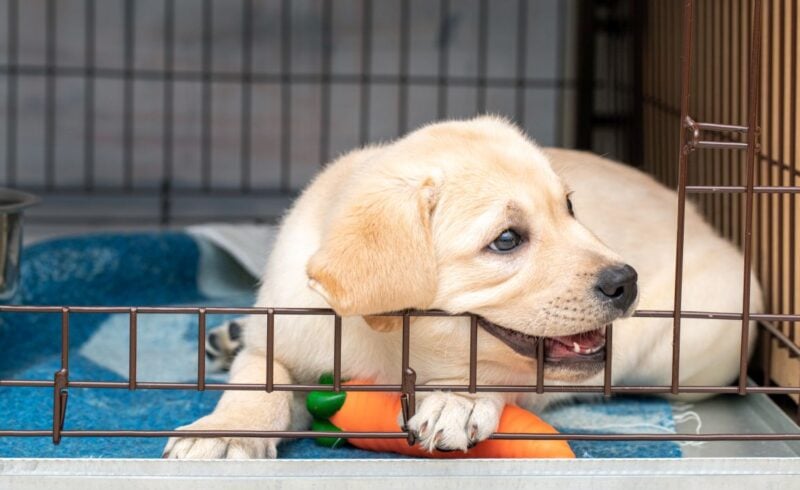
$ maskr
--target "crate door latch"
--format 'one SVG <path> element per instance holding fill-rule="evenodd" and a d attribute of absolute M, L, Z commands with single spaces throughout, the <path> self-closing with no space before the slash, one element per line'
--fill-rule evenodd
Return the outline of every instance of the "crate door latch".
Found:
<path fill-rule="evenodd" d="M 53 428 L 52 439 L 54 444 L 59 444 L 61 440 L 61 435 L 64 425 L 67 405 L 68 395 L 67 387 L 68 383 L 68 373 L 67 369 L 61 369 L 55 373 L 54 379 L 53 420 Z"/>

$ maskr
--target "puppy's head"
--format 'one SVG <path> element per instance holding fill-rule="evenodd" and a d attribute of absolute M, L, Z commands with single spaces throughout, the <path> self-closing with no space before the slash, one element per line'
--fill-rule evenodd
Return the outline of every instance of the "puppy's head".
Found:
<path fill-rule="evenodd" d="M 624 263 L 576 219 L 568 191 L 551 168 L 544 154 L 512 125 L 495 118 L 484 117 L 468 121 L 441 123 L 427 126 L 375 152 L 355 170 L 332 209 L 320 248 L 307 265 L 310 283 L 339 314 L 365 316 L 409 308 L 470 312 L 480 316 L 482 328 L 519 354 L 535 358 L 538 342 L 543 341 L 549 379 L 576 380 L 595 374 L 602 366 L 605 340 L 603 327 L 614 320 L 631 312 L 637 297 L 636 272 Z M 369 322 L 378 328 L 391 328 L 396 322 L 376 319 Z"/>

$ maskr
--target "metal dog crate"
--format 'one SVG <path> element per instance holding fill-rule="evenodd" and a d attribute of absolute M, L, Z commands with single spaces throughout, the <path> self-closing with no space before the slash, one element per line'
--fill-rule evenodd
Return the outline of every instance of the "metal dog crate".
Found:
<path fill-rule="evenodd" d="M 588 391 L 605 394 L 714 392 L 731 395 L 793 397 L 800 395 L 797 218 L 800 166 L 797 162 L 798 6 L 793 0 L 517 0 L 513 1 L 223 0 L 0 0 L 0 136 L 2 184 L 39 193 L 46 204 L 29 215 L 33 230 L 85 229 L 90 226 L 169 226 L 213 219 L 231 221 L 273 221 L 321 165 L 336 155 L 359 144 L 393 138 L 427 121 L 487 112 L 505 114 L 543 144 L 590 149 L 640 167 L 680 193 L 675 305 L 672 310 L 636 312 L 640 316 L 673 318 L 676 346 L 682 318 L 758 320 L 764 348 L 752 363 L 742 354 L 737 386 L 681 387 L 675 362 L 671 386 L 613 386 L 608 362 L 603 386 L 547 387 L 541 377 L 531 386 L 481 386 L 474 381 L 476 323 L 473 316 L 471 383 L 452 390 Z M 741 483 L 775 483 L 800 473 L 797 458 L 772 463 L 753 459 L 619 462 L 575 461 L 568 468 L 543 461 L 462 463 L 419 461 L 390 466 L 323 462 L 315 478 L 290 463 L 228 463 L 140 462 L 0 461 L 0 476 L 21 486 L 41 483 L 33 478 L 70 477 L 90 488 L 120 478 L 171 479 L 176 487 L 234 475 L 254 481 L 274 475 L 273 483 L 300 484 L 360 476 L 354 484 L 366 485 L 403 471 L 439 480 L 447 475 L 508 480 L 538 475 L 541 485 L 552 485 L 565 475 L 609 485 L 638 478 L 667 487 L 683 477 L 708 476 L 707 486 Z M 48 380 L 0 380 L 0 386 L 53 388 L 53 430 L 44 431 L 0 431 L 0 437 L 15 437 L 164 436 L 174 431 L 62 431 L 68 389 L 339 389 L 340 353 L 334 357 L 335 386 L 273 385 L 269 373 L 263 384 L 242 386 L 205 382 L 204 344 L 199 342 L 197 383 L 163 385 L 135 378 L 135 345 L 129 382 L 103 383 L 69 378 L 68 340 L 71 316 L 111 310 L 128 314 L 134 339 L 139 315 L 179 311 L 197 314 L 200 339 L 205 335 L 206 315 L 221 312 L 257 313 L 271 325 L 276 315 L 319 314 L 332 316 L 331 328 L 340 329 L 340 319 L 327 310 L 192 308 L 99 308 L 56 305 L 51 307 L 1 306 L 0 315 L 31 310 L 59 315 L 62 327 L 62 369 Z M 717 229 L 745 251 L 743 312 L 681 311 L 682 215 L 686 199 L 694 200 Z M 779 421 L 770 432 L 635 436 L 644 440 L 798 441 L 800 430 Z M 404 384 L 363 388 L 402 392 L 408 401 L 425 386 L 415 386 L 407 363 L 409 318 L 437 312 L 404 312 Z M 768 296 L 767 313 L 750 314 L 746 269 L 756 269 Z M 630 439 L 634 436 L 560 434 L 559 438 Z M 542 438 L 534 434 L 499 434 L 500 438 Z"/>

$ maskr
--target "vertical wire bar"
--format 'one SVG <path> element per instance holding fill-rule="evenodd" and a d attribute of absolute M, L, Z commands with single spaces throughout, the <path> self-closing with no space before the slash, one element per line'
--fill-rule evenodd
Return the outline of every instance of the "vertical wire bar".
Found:
<path fill-rule="evenodd" d="M 723 118 L 724 107 L 723 100 L 723 76 L 725 64 L 723 42 L 723 15 L 719 2 L 711 2 L 711 10 L 710 14 L 713 24 L 713 31 L 711 57 L 708 63 L 712 75 L 711 83 L 706 86 L 711 92 L 711 121 L 722 121 L 727 124 L 731 122 Z M 732 171 L 733 167 L 729 150 L 711 151 L 709 160 L 705 166 L 720 167 L 729 165 Z M 709 194 L 708 198 L 714 198 Z M 716 62 L 717 66 L 713 66 Z"/>
<path fill-rule="evenodd" d="M 449 63 L 449 46 L 450 34 L 449 30 L 450 4 L 449 0 L 440 0 L 440 30 L 437 42 L 438 46 L 437 100 L 437 115 L 438 119 L 444 119 L 447 114 L 447 94 Z"/>
<path fill-rule="evenodd" d="M 790 14 L 791 18 L 790 83 L 790 111 L 791 117 L 790 122 L 789 155 L 791 159 L 790 170 L 791 174 L 790 184 L 795 185 L 799 168 L 797 164 L 797 121 L 798 117 L 797 108 L 797 66 L 800 61 L 798 57 L 798 9 L 797 3 L 791 3 L 792 7 Z M 788 249 L 792 255 L 789 262 L 789 282 L 790 314 L 795 314 L 799 298 L 796 289 L 796 264 L 798 259 L 793 252 L 797 250 L 796 236 L 798 223 L 796 213 L 796 196 L 793 192 L 789 197 L 789 242 Z M 790 340 L 797 342 L 797 325 L 793 322 L 790 327 Z"/>
<path fill-rule="evenodd" d="M 44 138 L 45 154 L 44 158 L 45 184 L 46 190 L 51 191 L 55 188 L 55 149 L 56 87 L 55 61 L 56 53 L 56 5 L 55 0 L 48 0 L 46 4 L 45 57 L 46 73 L 45 84 L 45 131 Z"/>
<path fill-rule="evenodd" d="M 669 56 L 672 45 L 667 29 L 672 25 L 672 11 L 669 2 L 657 2 L 659 12 L 654 19 L 657 36 L 655 43 L 655 55 L 658 59 L 656 77 L 658 88 L 658 101 L 660 105 L 658 121 L 657 135 L 671 134 L 668 110 L 673 102 L 670 98 L 668 77 L 670 72 Z M 669 159 L 672 155 L 672 150 L 668 141 L 657 136 L 658 146 L 657 151 L 663 161 L 664 175 L 666 181 L 670 187 L 677 186 L 678 179 L 674 178 L 675 167 Z M 666 22 L 660 19 L 667 19 Z"/>
<path fill-rule="evenodd" d="M 206 368 L 205 364 L 206 352 L 206 308 L 198 308 L 198 346 L 197 369 L 197 391 L 205 391 L 205 380 Z"/>
<path fill-rule="evenodd" d="M 213 20 L 213 5 L 212 0 L 203 0 L 202 9 L 202 50 L 201 109 L 201 149 L 200 153 L 201 167 L 201 185 L 204 192 L 211 192 L 211 154 L 213 97 L 212 82 L 213 57 L 212 52 Z"/>
<path fill-rule="evenodd" d="M 407 431 L 407 442 L 410 446 L 414 444 L 416 439 L 415 434 L 407 430 L 407 423 L 414 416 L 416 409 L 416 401 L 415 392 L 416 374 L 410 366 L 410 315 L 408 311 L 404 311 L 402 319 L 402 362 L 401 385 L 401 407 L 403 415 L 403 430 Z"/>
<path fill-rule="evenodd" d="M 402 320 L 402 356 L 401 360 L 402 364 L 402 374 L 405 375 L 410 367 L 410 316 L 407 311 L 403 313 Z"/>
<path fill-rule="evenodd" d="M 762 19 L 762 0 L 755 0 L 754 5 L 749 63 L 748 88 L 748 122 L 746 167 L 747 171 L 745 202 L 745 225 L 744 242 L 743 293 L 741 340 L 740 349 L 740 363 L 739 394 L 743 395 L 747 393 L 747 376 L 750 313 L 750 295 L 752 248 L 752 232 L 754 171 L 758 133 L 758 109 L 760 93 L 760 70 Z"/>
<path fill-rule="evenodd" d="M 476 315 L 470 315 L 470 337 L 469 382 L 469 393 L 477 393 L 477 356 L 478 348 L 477 344 L 478 330 L 478 319 Z"/>
<path fill-rule="evenodd" d="M 580 149 L 592 149 L 594 128 L 592 120 L 595 114 L 595 105 L 594 94 L 596 87 L 595 73 L 596 49 L 594 44 L 596 40 L 596 6 L 591 2 L 576 2 L 578 23 L 577 30 L 578 36 L 576 53 L 578 58 L 576 63 L 577 73 L 577 92 L 576 103 L 577 111 L 584 117 L 576 118 L 574 129 L 575 133 L 575 146 Z"/>
<path fill-rule="evenodd" d="M 650 166 L 650 170 L 656 175 L 661 182 L 665 184 L 662 167 L 655 151 L 655 141 L 657 133 L 655 128 L 656 112 L 657 108 L 654 103 L 655 97 L 655 68 L 656 64 L 650 55 L 644 60 L 646 67 L 645 91 L 647 98 L 647 111 L 645 127 L 647 130 L 645 145 L 645 164 Z M 653 8 L 651 2 L 648 1 L 645 10 L 645 14 L 647 19 L 647 23 L 645 27 L 647 34 L 645 38 L 646 43 L 645 52 L 649 54 L 653 52 L 653 39 L 654 35 L 653 28 Z"/>
<path fill-rule="evenodd" d="M 536 360 L 537 364 L 536 385 L 536 393 L 540 394 L 544 393 L 544 382 L 545 360 L 545 338 L 539 336 L 537 343 L 537 353 Z"/>
<path fill-rule="evenodd" d="M 656 55 L 659 47 L 658 40 L 658 13 L 660 13 L 660 3 L 651 2 L 648 11 L 648 26 L 650 33 L 648 37 L 649 43 L 649 52 L 654 56 L 648 56 L 650 82 L 649 89 L 651 101 L 651 119 L 650 123 L 652 131 L 652 135 L 651 142 L 652 146 L 651 150 L 654 160 L 654 166 L 659 179 L 664 185 L 669 185 L 666 175 L 666 165 L 664 165 L 664 154 L 660 151 L 659 143 L 662 138 L 657 137 L 663 134 L 659 129 L 659 120 L 661 107 L 659 103 L 659 60 Z"/>
<path fill-rule="evenodd" d="M 766 168 L 767 185 L 773 185 L 774 167 L 771 162 L 776 152 L 773 143 L 774 110 L 775 102 L 773 86 L 773 76 L 775 57 L 773 27 L 775 17 L 774 2 L 770 0 L 766 3 L 768 28 L 767 69 L 768 103 L 766 129 L 765 133 L 769 136 L 766 141 L 767 154 L 769 158 Z M 774 284 L 777 276 L 774 266 L 775 232 L 775 193 L 770 193 L 767 200 L 768 204 L 767 223 L 768 227 L 767 236 L 768 257 L 767 264 L 767 290 L 771 292 L 775 290 Z M 775 301 L 774 295 L 770 294 L 768 308 L 773 310 Z"/>
<path fill-rule="evenodd" d="M 605 81 L 606 97 L 609 102 L 612 117 L 617 117 L 619 114 L 619 104 L 617 91 L 616 66 L 619 53 L 615 48 L 615 34 L 612 27 L 607 27 L 604 32 L 605 36 L 606 52 Z M 615 159 L 620 160 L 619 147 L 619 134 L 617 125 L 610 125 L 612 137 L 612 150 Z M 616 21 L 615 17 L 613 3 L 607 10 L 606 17 L 606 21 L 609 26 Z"/>
<path fill-rule="evenodd" d="M 697 111 L 697 117 L 705 121 L 713 121 L 712 109 L 709 105 L 713 99 L 711 92 L 713 81 L 712 59 L 713 39 L 711 35 L 712 28 L 710 20 L 708 0 L 700 0 L 697 4 L 697 35 L 699 48 L 697 52 L 697 69 L 700 73 L 700 78 L 703 87 L 698 87 L 697 93 L 698 97 L 694 104 Z M 714 156 L 706 152 L 701 152 L 695 155 L 696 164 L 690 167 L 688 180 L 692 180 L 693 174 L 697 175 L 708 166 L 707 160 L 713 160 Z M 697 196 L 699 201 L 705 200 L 707 196 Z M 690 105 L 690 114 L 692 109 Z"/>
<path fill-rule="evenodd" d="M 342 339 L 342 318 L 338 315 L 334 315 L 334 336 L 333 381 L 333 389 L 337 392 L 341 390 L 341 361 Z"/>
<path fill-rule="evenodd" d="M 518 0 L 517 11 L 516 63 L 515 98 L 515 118 L 520 127 L 525 128 L 525 79 L 527 70 L 526 66 L 527 58 L 528 4 L 528 0 Z M 563 124 L 556 120 L 556 127 L 560 135 L 563 135 Z M 555 114 L 558 119 L 561 112 L 561 105 L 557 104 Z M 561 60 L 563 54 L 562 49 L 557 48 L 557 59 Z M 559 21 L 562 13 L 562 6 L 563 2 L 560 2 L 558 8 Z M 558 76 L 563 76 L 562 70 L 558 69 L 557 72 Z M 559 94 L 564 88 L 559 88 Z M 561 39 L 561 35 L 559 35 L 559 42 Z"/>
<path fill-rule="evenodd" d="M 241 36 L 242 56 L 241 60 L 242 80 L 240 96 L 240 189 L 243 193 L 248 193 L 251 188 L 252 173 L 251 168 L 252 117 L 253 55 L 253 44 L 254 0 L 242 0 L 242 16 L 241 20 L 242 28 Z"/>
<path fill-rule="evenodd" d="M 6 181 L 9 186 L 15 186 L 17 178 L 17 109 L 18 59 L 19 49 L 18 45 L 19 37 L 19 7 L 18 0 L 8 0 L 7 11 L 7 57 L 9 65 L 7 76 L 6 109 Z"/>
<path fill-rule="evenodd" d="M 400 31 L 399 54 L 399 65 L 398 69 L 399 73 L 398 102 L 398 135 L 402 135 L 407 131 L 409 106 L 408 97 L 409 84 L 408 80 L 409 70 L 410 46 L 410 0 L 401 0 L 400 5 Z"/>
<path fill-rule="evenodd" d="M 60 366 L 61 370 L 69 370 L 69 354 L 70 332 L 70 307 L 61 307 L 61 347 Z"/>
<path fill-rule="evenodd" d="M 66 414 L 66 407 L 68 395 L 67 390 L 69 383 L 68 379 L 69 371 L 69 321 L 70 309 L 64 306 L 61 310 L 61 363 L 60 370 L 55 373 L 53 387 L 53 413 L 52 440 L 54 444 L 59 444 L 61 439 L 61 431 L 63 427 Z"/>
<path fill-rule="evenodd" d="M 713 83 L 705 85 L 707 89 L 713 91 L 713 97 L 707 97 L 713 101 L 714 109 L 711 121 L 721 121 L 725 123 L 732 123 L 724 115 L 726 105 L 720 103 L 724 95 L 724 89 L 725 77 L 721 76 L 724 71 L 726 60 L 722 40 L 724 34 L 722 28 L 724 11 L 720 12 L 719 2 L 713 2 L 712 20 L 714 18 L 714 29 L 719 35 L 715 37 L 713 53 L 711 59 L 719 63 L 718 69 L 712 71 L 714 78 Z M 706 177 L 709 175 L 708 171 L 713 169 L 712 174 L 719 168 L 729 163 L 730 152 L 725 150 L 711 152 L 713 161 L 705 165 Z M 706 214 L 710 206 L 712 210 L 712 215 L 716 217 L 718 210 L 713 205 L 717 200 L 717 196 L 707 194 L 704 199 Z M 704 183 L 708 185 L 714 185 L 716 181 L 711 181 L 707 178 Z M 729 65 L 732 57 L 728 52 L 727 62 Z M 717 108 L 721 109 L 722 115 L 716 113 Z M 706 63 L 711 66 L 713 61 Z M 700 53 L 697 53 L 699 63 Z"/>
<path fill-rule="evenodd" d="M 605 328 L 605 333 L 606 343 L 605 347 L 606 353 L 604 368 L 604 382 L 603 386 L 604 390 L 604 396 L 608 397 L 612 395 L 612 381 L 613 347 L 613 324 L 608 324 Z"/>
<path fill-rule="evenodd" d="M 733 41 L 733 13 L 734 5 L 730 3 L 723 7 L 720 22 L 722 31 L 720 35 L 720 42 L 727 44 L 727 56 L 723 56 L 722 66 L 720 70 L 722 80 L 727 92 L 723 89 L 720 95 L 722 103 L 722 118 L 726 123 L 735 124 L 733 120 Z M 721 225 L 723 217 L 722 196 L 714 196 L 711 205 L 711 215 L 718 231 Z M 721 160 L 714 168 L 713 185 L 719 182 L 722 175 L 722 169 L 729 164 L 734 152 L 724 149 L 721 156 Z M 725 27 L 728 31 L 727 43 L 725 43 Z"/>
<path fill-rule="evenodd" d="M 165 226 L 170 220 L 170 200 L 171 184 L 173 176 L 173 156 L 174 83 L 175 13 L 175 0 L 166 0 L 164 7 L 164 22 L 163 29 L 164 49 L 163 70 L 164 74 L 163 83 L 162 158 L 162 176 L 160 214 L 160 223 Z"/>
<path fill-rule="evenodd" d="M 630 2 L 631 8 L 629 15 L 634 25 L 628 54 L 631 58 L 628 64 L 632 69 L 631 80 L 633 84 L 632 92 L 633 100 L 629 99 L 629 112 L 631 116 L 628 126 L 630 161 L 637 167 L 641 169 L 644 164 L 644 147 L 645 141 L 644 112 L 645 108 L 644 91 L 644 35 L 647 7 L 647 2 L 635 0 Z M 559 135 L 559 146 L 563 146 L 563 135 Z M 560 28 L 564 33 L 562 37 L 567 33 L 562 21 Z M 559 54 L 564 52 L 562 39 Z M 563 9 L 563 2 L 559 2 L 559 6 Z M 563 59 L 563 55 L 559 55 L 559 59 Z M 559 71 L 563 73 L 563 66 Z M 563 107 L 560 103 L 558 107 Z"/>
<path fill-rule="evenodd" d="M 138 350 L 137 346 L 138 340 L 138 314 L 137 316 L 138 310 L 135 306 L 129 309 L 129 368 L 128 372 L 129 386 L 129 390 L 135 390 L 137 386 L 137 364 Z"/>
<path fill-rule="evenodd" d="M 620 32 L 615 33 L 614 40 L 616 46 L 615 81 L 614 88 L 617 101 L 618 113 L 621 119 L 616 128 L 617 136 L 618 148 L 617 152 L 618 158 L 623 159 L 628 162 L 632 162 L 626 139 L 627 126 L 632 117 L 629 110 L 629 104 L 626 99 L 626 95 L 631 88 L 625 78 L 626 51 L 625 50 L 627 37 L 630 35 L 630 30 L 627 31 L 620 29 Z M 619 22 L 622 25 L 627 14 L 627 10 L 624 4 L 619 7 L 620 13 L 618 13 L 615 22 Z"/>
<path fill-rule="evenodd" d="M 678 216 L 677 223 L 675 282 L 673 320 L 672 368 L 671 393 L 675 394 L 679 393 L 680 371 L 680 339 L 682 296 L 685 209 L 686 203 L 687 168 L 689 152 L 686 146 L 686 131 L 682 129 L 679 134 Z M 694 20 L 694 0 L 684 0 L 681 67 L 681 125 L 683 125 L 689 116 L 690 90 Z"/>
<path fill-rule="evenodd" d="M 125 0 L 124 7 L 124 68 L 123 93 L 123 189 L 130 192 L 133 188 L 134 148 L 133 140 L 134 100 L 134 77 L 133 73 L 135 41 L 135 0 Z"/>
<path fill-rule="evenodd" d="M 741 32 L 741 37 L 744 43 L 735 43 L 738 52 L 736 58 L 739 63 L 739 67 L 740 76 L 738 81 L 740 94 L 744 94 L 747 83 L 747 63 L 749 63 L 748 44 L 747 40 L 751 37 L 746 34 L 750 32 L 748 24 L 749 19 L 744 19 L 744 26 Z M 740 195 L 731 195 L 727 197 L 732 201 L 733 208 L 734 224 L 737 228 L 735 236 L 737 245 L 741 247 L 741 243 L 743 229 L 742 224 L 742 214 L 744 210 L 744 204 L 741 199 Z M 745 172 L 745 154 L 739 151 L 732 156 L 730 169 L 733 180 L 731 185 L 743 185 Z M 740 102 L 741 108 L 740 124 L 747 120 L 747 104 Z M 745 7 L 746 10 L 749 4 L 747 0 Z"/>
<path fill-rule="evenodd" d="M 282 0 L 281 5 L 281 51 L 280 56 L 281 76 L 280 95 L 281 99 L 280 108 L 281 117 L 280 166 L 280 188 L 282 192 L 289 192 L 291 188 L 291 128 L 292 114 L 291 73 L 292 65 L 291 60 L 292 46 L 291 42 L 292 32 L 291 0 Z"/>
<path fill-rule="evenodd" d="M 641 23 L 639 29 L 641 34 L 640 41 L 635 58 L 640 73 L 638 93 L 641 105 L 641 118 L 639 122 L 641 130 L 641 169 L 657 178 L 652 163 L 650 150 L 651 140 L 651 113 L 650 88 L 651 84 L 650 73 L 650 60 L 645 58 L 644 53 L 649 53 L 650 33 L 649 23 L 650 23 L 649 0 L 635 4 L 641 6 L 638 12 Z"/>
<path fill-rule="evenodd" d="M 84 56 L 84 119 L 83 123 L 84 127 L 83 151 L 84 165 L 84 173 L 83 182 L 84 190 L 91 191 L 94 185 L 95 149 L 95 79 L 96 31 L 96 7 L 95 0 L 87 0 L 84 7 L 85 19 Z"/>
<path fill-rule="evenodd" d="M 361 44 L 361 69 L 359 127 L 359 141 L 362 146 L 368 142 L 370 137 L 369 131 L 370 113 L 371 81 L 372 34 L 372 0 L 362 0 L 362 21 Z"/>
<path fill-rule="evenodd" d="M 669 65 L 671 58 L 671 42 L 668 30 L 671 26 L 672 11 L 670 2 L 658 2 L 663 13 L 657 17 L 657 22 L 659 33 L 659 37 L 658 46 L 660 47 L 659 60 L 659 99 L 663 107 L 660 113 L 660 126 L 661 130 L 660 134 L 671 134 L 671 126 L 668 113 L 665 109 L 672 103 L 670 89 L 669 77 L 671 68 Z M 673 165 L 665 165 L 667 179 L 671 186 L 677 185 L 677 179 L 675 179 Z M 664 141 L 664 138 L 659 138 L 665 155 L 671 156 L 672 152 L 668 141 Z"/>
<path fill-rule="evenodd" d="M 784 209 L 786 202 L 786 195 L 778 195 L 777 224 L 778 233 L 777 250 L 778 257 L 777 264 L 778 278 L 777 291 L 778 313 L 785 313 L 784 281 L 786 268 L 784 264 L 784 238 L 785 234 L 784 219 Z M 786 0 L 780 0 L 780 13 L 778 18 L 780 23 L 779 32 L 779 90 L 779 100 L 786 101 L 785 84 L 785 38 Z M 778 107 L 778 162 L 782 165 L 786 162 L 784 149 L 785 141 L 785 103 L 780 103 Z M 779 165 L 777 169 L 779 185 L 783 185 L 786 172 Z M 780 321 L 777 327 L 787 335 L 788 322 Z M 757 153 L 753 158 L 758 158 Z"/>
<path fill-rule="evenodd" d="M 703 82 L 701 90 L 697 93 L 702 97 L 702 101 L 696 105 L 702 106 L 702 115 L 697 115 L 705 121 L 714 121 L 713 107 L 715 83 L 714 61 L 720 59 L 716 56 L 713 34 L 716 19 L 712 11 L 708 0 L 699 2 L 697 6 L 698 25 L 703 26 L 702 31 L 698 30 L 697 38 L 702 38 L 702 49 L 696 53 L 697 58 L 698 72 L 702 70 L 703 74 L 702 78 Z M 703 152 L 697 155 L 698 164 L 705 168 L 717 166 L 717 152 L 711 153 Z M 724 179 L 725 175 L 724 169 L 722 173 Z"/>
<path fill-rule="evenodd" d="M 766 208 L 768 196 L 762 194 L 757 196 L 758 214 L 758 225 L 757 248 L 757 275 L 767 288 L 769 283 L 764 278 L 769 274 L 765 270 L 767 259 L 767 255 L 766 250 L 770 245 L 769 237 L 767 233 L 768 221 L 766 218 L 767 214 Z M 737 4 L 739 9 L 741 21 L 740 32 L 742 38 L 746 38 L 747 26 L 745 19 L 746 15 L 750 13 L 743 10 L 750 5 L 743 3 L 743 0 L 738 0 Z M 769 185 L 769 167 L 764 165 L 759 165 L 758 172 L 758 176 L 760 185 Z M 743 104 L 741 99 L 744 93 L 744 89 L 741 89 L 737 98 L 737 115 L 742 122 L 746 116 L 744 113 L 744 108 L 746 104 Z M 762 104 L 760 108 L 762 122 L 766 120 L 765 113 L 768 109 L 768 104 Z M 745 85 L 741 81 L 742 77 L 740 74 L 738 84 Z M 761 76 L 767 76 L 765 71 Z M 768 332 L 768 338 L 773 337 Z M 762 146 L 762 157 L 763 155 L 763 144 Z M 743 54 L 740 58 L 744 58 Z"/>
<path fill-rule="evenodd" d="M 265 384 L 266 392 L 271 393 L 274 389 L 274 341 L 275 319 L 275 315 L 274 310 L 270 308 L 267 313 L 267 323 L 266 346 L 266 382 Z"/>
<path fill-rule="evenodd" d="M 716 25 L 716 16 L 712 13 L 709 1 L 703 1 L 697 4 L 697 26 L 704 26 L 702 33 L 698 31 L 697 39 L 702 38 L 704 39 L 696 44 L 701 48 L 696 53 L 697 65 L 698 69 L 693 71 L 702 72 L 702 85 L 698 87 L 698 93 L 702 99 L 696 103 L 699 110 L 702 105 L 702 114 L 697 114 L 698 118 L 704 121 L 716 121 L 713 114 L 714 90 L 716 81 L 714 78 L 716 73 L 714 62 L 720 59 L 716 54 L 712 35 Z M 697 155 L 698 165 L 706 172 L 706 177 L 709 169 L 721 168 L 717 160 L 718 152 L 708 153 L 704 152 Z M 701 196 L 700 199 L 705 205 L 709 198 L 716 200 L 716 196 Z"/>
<path fill-rule="evenodd" d="M 670 64 L 674 54 L 674 47 L 672 41 L 670 32 L 674 25 L 674 20 L 675 10 L 670 2 L 658 2 L 664 11 L 663 18 L 667 21 L 661 22 L 657 18 L 656 22 L 660 25 L 661 37 L 659 44 L 663 45 L 661 50 L 663 59 L 660 64 L 661 75 L 660 82 L 661 101 L 665 105 L 665 109 L 661 111 L 661 124 L 664 134 L 672 134 L 673 130 L 671 121 L 667 109 L 672 107 L 675 102 L 672 97 L 671 90 L 670 75 L 673 68 Z M 671 186 L 677 187 L 677 173 L 671 161 L 674 152 L 668 140 L 661 143 L 664 148 L 664 154 L 667 156 L 670 163 L 665 165 L 668 181 Z"/>
<path fill-rule="evenodd" d="M 664 72 L 663 65 L 666 58 L 665 48 L 668 44 L 663 34 L 664 28 L 662 19 L 666 19 L 665 12 L 665 2 L 655 2 L 656 8 L 656 13 L 653 18 L 655 59 L 654 63 L 654 92 L 656 104 L 655 109 L 655 125 L 656 136 L 660 135 L 667 134 L 664 125 L 664 108 L 668 106 L 669 102 L 663 94 L 664 78 Z M 668 154 L 664 148 L 665 144 L 664 138 L 658 137 L 654 139 L 656 146 L 656 153 L 661 161 L 660 165 L 663 182 L 670 186 L 672 185 L 671 174 L 671 165 L 666 164 L 664 155 Z"/>
<path fill-rule="evenodd" d="M 743 124 L 747 118 L 747 95 L 745 89 L 747 85 L 747 69 L 748 57 L 747 50 L 750 28 L 750 0 L 741 0 L 739 7 L 740 26 L 738 36 L 741 42 L 735 43 L 738 51 L 736 58 L 739 64 L 738 69 L 739 75 L 738 85 L 740 97 L 739 104 L 740 120 Z M 742 209 L 740 196 L 726 195 L 730 207 L 728 212 L 731 222 L 727 239 L 741 246 L 740 231 L 740 224 L 742 220 Z M 742 169 L 745 163 L 745 155 L 737 151 L 735 161 L 731 162 L 729 170 L 729 177 L 731 185 L 742 185 Z"/>
<path fill-rule="evenodd" d="M 319 164 L 324 165 L 330 160 L 331 110 L 331 82 L 332 60 L 332 23 L 333 17 L 332 0 L 323 0 L 322 4 L 321 29 L 322 33 L 321 40 L 321 65 L 322 77 L 320 87 L 321 111 L 319 131 L 320 135 L 319 150 Z"/>
<path fill-rule="evenodd" d="M 487 68 L 488 70 L 488 25 L 489 7 L 488 0 L 479 0 L 478 25 L 478 49 L 477 72 L 478 82 L 476 106 L 477 113 L 482 114 L 486 112 Z"/>
<path fill-rule="evenodd" d="M 675 48 L 675 32 L 681 31 L 682 13 L 675 2 L 668 2 L 669 21 L 668 25 L 670 32 L 667 36 L 670 43 L 668 50 L 668 58 L 665 68 L 667 75 L 667 92 L 671 107 L 679 106 L 681 85 L 680 72 L 676 68 L 680 63 L 681 48 Z M 665 112 L 665 122 L 668 132 L 672 137 L 673 142 L 680 136 L 676 133 L 684 130 L 681 126 L 681 121 L 676 121 L 670 112 Z M 669 162 L 673 162 L 679 158 L 680 148 L 676 148 L 673 143 L 665 141 L 669 158 Z M 678 187 L 678 176 L 679 170 L 671 163 L 667 165 L 672 175 L 671 180 L 673 186 Z M 690 77 L 688 87 L 691 93 Z M 691 40 L 690 47 L 694 44 Z"/>
<path fill-rule="evenodd" d="M 404 311 L 402 319 L 402 362 L 401 385 L 402 392 L 401 397 L 401 406 L 403 413 L 403 430 L 407 430 L 407 422 L 414 416 L 416 408 L 415 388 L 416 378 L 416 374 L 410 366 L 410 315 L 408 311 Z M 412 432 L 408 431 L 407 437 L 407 441 L 410 446 L 414 444 L 416 438 Z"/>

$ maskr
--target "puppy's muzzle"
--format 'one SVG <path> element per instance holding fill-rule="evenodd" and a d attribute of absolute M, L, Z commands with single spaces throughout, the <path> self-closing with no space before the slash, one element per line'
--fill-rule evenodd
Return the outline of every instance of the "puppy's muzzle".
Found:
<path fill-rule="evenodd" d="M 635 269 L 629 265 L 626 264 L 621 266 L 613 266 L 604 269 L 599 273 L 595 287 L 596 294 L 600 301 L 619 310 L 623 314 L 627 312 L 636 301 L 638 293 L 637 283 L 638 275 Z"/>

